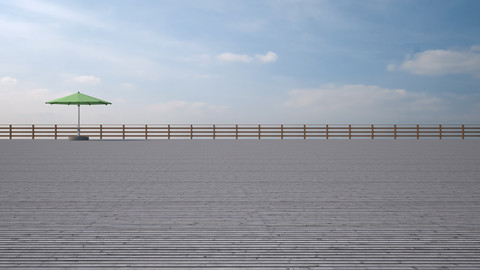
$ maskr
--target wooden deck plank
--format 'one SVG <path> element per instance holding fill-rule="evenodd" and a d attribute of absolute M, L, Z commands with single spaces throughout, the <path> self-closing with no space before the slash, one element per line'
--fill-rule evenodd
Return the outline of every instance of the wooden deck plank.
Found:
<path fill-rule="evenodd" d="M 310 141 L 306 140 L 262 141 L 209 141 L 97 141 L 81 142 L 59 141 L 0 141 L 0 268 L 62 269 L 72 267 L 90 269 L 118 268 L 259 269 L 480 269 L 480 143 L 473 140 L 389 141 Z"/>

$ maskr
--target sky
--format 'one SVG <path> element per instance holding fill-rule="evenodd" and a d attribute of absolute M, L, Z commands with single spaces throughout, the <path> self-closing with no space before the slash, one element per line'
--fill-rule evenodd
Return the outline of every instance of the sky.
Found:
<path fill-rule="evenodd" d="M 480 0 L 334 0 L 330 1 L 244 0 L 159 1 L 131 0 L 72 0 L 64 1 L 0 0 L 0 124 L 68 124 L 76 122 L 77 107 L 72 106 L 48 105 L 44 102 L 79 92 L 112 102 L 109 106 L 82 106 L 82 123 L 127 124 L 463 124 L 480 123 Z"/>

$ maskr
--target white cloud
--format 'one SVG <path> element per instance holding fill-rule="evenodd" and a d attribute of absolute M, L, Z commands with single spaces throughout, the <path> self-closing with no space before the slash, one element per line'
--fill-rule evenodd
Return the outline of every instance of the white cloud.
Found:
<path fill-rule="evenodd" d="M 195 115 L 202 114 L 210 112 L 214 112 L 216 113 L 224 111 L 228 107 L 222 106 L 210 105 L 204 102 L 191 102 L 179 100 L 175 100 L 167 102 L 155 104 L 147 107 L 147 110 L 158 113 L 163 114 L 179 113 L 184 114 Z"/>
<path fill-rule="evenodd" d="M 121 84 L 122 88 L 129 89 L 133 89 L 136 87 L 131 83 L 123 83 Z"/>
<path fill-rule="evenodd" d="M 386 69 L 388 71 L 394 71 L 396 68 L 397 67 L 393 64 L 389 64 Z"/>
<path fill-rule="evenodd" d="M 17 8 L 19 8 L 37 15 L 43 16 L 48 18 L 52 18 L 57 20 L 61 20 L 64 22 L 69 22 L 81 24 L 89 26 L 97 27 L 102 28 L 108 28 L 102 21 L 98 20 L 93 17 L 85 15 L 90 13 L 85 11 L 81 12 L 78 11 L 78 7 L 74 9 L 67 8 L 64 6 L 59 5 L 43 1 L 29 0 L 17 0 L 15 1 L 9 1 L 9 4 Z"/>
<path fill-rule="evenodd" d="M 472 74 L 480 77 L 480 46 L 476 45 L 465 51 L 443 50 L 429 50 L 415 54 L 413 57 L 409 57 L 397 68 L 418 75 L 434 75 L 457 74 Z M 389 71 L 394 70 L 387 67 Z"/>
<path fill-rule="evenodd" d="M 153 104 L 146 106 L 144 112 L 141 112 L 147 116 L 142 119 L 147 119 L 151 122 L 156 123 L 162 122 L 177 123 L 195 123 L 199 124 L 204 123 L 209 123 L 222 117 L 222 116 L 229 107 L 222 105 L 214 105 L 203 102 L 192 102 L 181 100 L 174 100 L 166 102 Z M 153 114 L 154 119 L 151 118 Z"/>
<path fill-rule="evenodd" d="M 51 37 L 48 32 L 40 26 L 34 23 L 23 21 L 16 18 L 0 17 L 0 36 L 6 38 L 18 38 L 30 40 L 36 39 L 40 35 L 44 35 L 48 38 L 52 38 Z"/>
<path fill-rule="evenodd" d="M 265 63 L 274 62 L 278 59 L 278 55 L 275 53 L 271 51 L 264 55 L 256 55 L 256 57 L 260 62 Z"/>
<path fill-rule="evenodd" d="M 113 105 L 109 106 L 86 106 L 81 110 L 82 118 L 82 123 L 101 124 L 142 124 L 147 123 L 151 124 L 174 123 L 184 124 L 189 123 L 199 124 L 204 123 L 211 123 L 230 122 L 231 117 L 227 115 L 228 107 L 224 105 L 211 104 L 207 102 L 193 102 L 181 100 L 176 100 L 160 103 L 145 102 L 138 103 L 126 97 L 118 96 L 108 97 L 101 93 L 89 93 L 96 97 L 112 101 Z M 74 106 L 50 105 L 44 103 L 73 93 L 66 91 L 58 92 L 40 88 L 25 88 L 20 85 L 0 84 L 0 100 L 8 100 L 0 108 L 0 123 L 5 124 L 74 124 L 77 118 L 77 110 Z"/>
<path fill-rule="evenodd" d="M 214 105 L 204 102 L 193 102 L 182 100 L 174 100 L 158 103 L 141 104 L 131 100 L 123 98 L 113 99 L 112 106 L 90 106 L 82 111 L 82 118 L 85 122 L 83 123 L 124 124 L 194 124 L 229 122 L 229 117 L 224 115 L 228 112 L 227 106 L 219 105 Z M 72 122 L 76 119 L 74 116 L 70 118 Z"/>
<path fill-rule="evenodd" d="M 101 79 L 92 75 L 83 75 L 79 76 L 75 76 L 71 79 L 74 81 L 79 83 L 90 84 L 96 84 L 100 83 Z"/>
<path fill-rule="evenodd" d="M 250 62 L 255 59 L 260 62 L 263 63 L 267 63 L 274 62 L 278 59 L 278 55 L 275 53 L 270 51 L 263 55 L 258 54 L 254 56 L 252 56 L 245 54 L 244 54 L 223 53 L 216 56 L 217 59 L 223 62 L 241 62 L 246 63 Z"/>
<path fill-rule="evenodd" d="M 10 77 L 7 76 L 5 77 L 0 78 L 0 84 L 7 85 L 16 85 L 18 81 L 17 80 L 17 79 Z"/>
<path fill-rule="evenodd" d="M 140 103 L 127 97 L 108 97 L 101 93 L 90 93 L 94 96 L 113 101 L 113 106 L 85 106 L 82 110 L 82 123 L 101 124 L 191 124 L 280 123 L 327 123 L 331 124 L 340 123 L 372 123 L 376 124 L 387 123 L 476 123 L 480 119 L 478 98 L 474 98 L 470 95 L 460 96 L 452 94 L 439 96 L 422 93 L 412 93 L 403 89 L 389 89 L 376 86 L 360 85 L 328 85 L 314 89 L 298 89 L 289 91 L 283 103 L 267 99 L 260 99 L 253 103 L 237 104 L 214 104 L 207 102 L 193 102 L 182 100 L 175 100 L 159 103 Z M 71 94 L 67 92 L 55 92 L 45 89 L 26 89 L 20 84 L 15 86 L 0 84 L 0 100 L 9 100 L 0 107 L 0 123 L 51 124 L 74 124 L 77 118 L 77 110 L 72 106 L 48 105 L 44 102 Z"/>
<path fill-rule="evenodd" d="M 245 54 L 241 55 L 242 54 L 224 53 L 223 53 L 216 56 L 218 60 L 226 62 L 240 62 L 247 63 L 252 61 L 252 57 L 249 56 Z"/>
<path fill-rule="evenodd" d="M 189 57 L 178 57 L 177 59 L 178 61 L 195 63 L 201 65 L 205 65 L 210 62 L 210 61 L 212 57 L 208 54 L 199 54 Z"/>
<path fill-rule="evenodd" d="M 45 104 L 45 102 L 62 97 L 73 93 L 66 91 L 58 92 L 42 88 L 26 88 L 21 85 L 11 86 L 0 84 L 0 100 L 9 100 L 0 106 L 0 124 L 33 124 L 37 125 L 42 124 L 72 124 L 76 123 L 77 115 L 77 106 L 53 105 Z M 132 108 L 128 111 L 122 112 L 121 109 L 126 109 L 120 106 L 121 99 L 115 99 L 115 106 L 84 106 L 81 111 L 82 117 L 82 123 L 108 123 L 108 120 L 118 122 L 123 122 L 122 113 L 126 114 L 134 113 L 139 108 Z M 103 98 L 103 94 L 99 93 L 92 96 Z"/>
<path fill-rule="evenodd" d="M 211 74 L 195 74 L 194 73 L 193 78 L 198 79 L 210 79 L 216 77 L 217 77 L 217 75 Z"/>
<path fill-rule="evenodd" d="M 341 86 L 333 85 L 329 85 L 315 89 L 299 89 L 288 91 L 288 99 L 284 104 L 285 107 L 295 110 L 295 114 L 306 115 L 308 119 L 316 118 L 328 121 L 351 122 L 378 123 L 397 123 L 400 121 L 409 121 L 414 118 L 414 122 L 423 120 L 436 119 L 438 113 L 447 109 L 444 100 L 438 97 L 428 95 L 424 93 L 412 93 L 402 89 L 389 89 L 371 85 L 345 85 Z"/>
<path fill-rule="evenodd" d="M 6 124 L 15 123 L 40 124 L 48 122 L 52 115 L 49 115 L 50 105 L 46 105 L 45 102 L 59 97 L 47 89 L 42 89 L 38 88 L 34 89 L 25 89 L 20 86 L 16 86 L 12 87 L 11 85 L 0 84 L 0 100 L 6 100 L 9 102 L 4 102 L 0 108 L 0 123 Z M 64 114 L 59 114 L 59 118 L 65 117 Z"/>
<path fill-rule="evenodd" d="M 480 45 L 474 45 L 471 47 L 471 51 L 476 51 L 474 52 L 479 51 L 480 51 Z"/>

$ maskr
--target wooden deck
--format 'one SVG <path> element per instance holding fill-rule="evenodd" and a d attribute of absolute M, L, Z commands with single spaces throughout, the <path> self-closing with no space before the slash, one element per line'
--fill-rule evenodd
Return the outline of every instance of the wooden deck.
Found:
<path fill-rule="evenodd" d="M 475 140 L 273 140 L 261 140 L 100 141 L 0 140 L 0 268 L 31 269 L 78 268 L 84 269 L 123 268 L 206 269 L 480 269 L 480 143 Z"/>

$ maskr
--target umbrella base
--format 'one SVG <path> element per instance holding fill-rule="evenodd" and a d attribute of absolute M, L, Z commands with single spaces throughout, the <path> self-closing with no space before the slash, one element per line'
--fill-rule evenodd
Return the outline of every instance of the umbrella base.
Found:
<path fill-rule="evenodd" d="M 89 140 L 89 137 L 87 136 L 70 136 L 69 135 L 68 140 Z"/>

